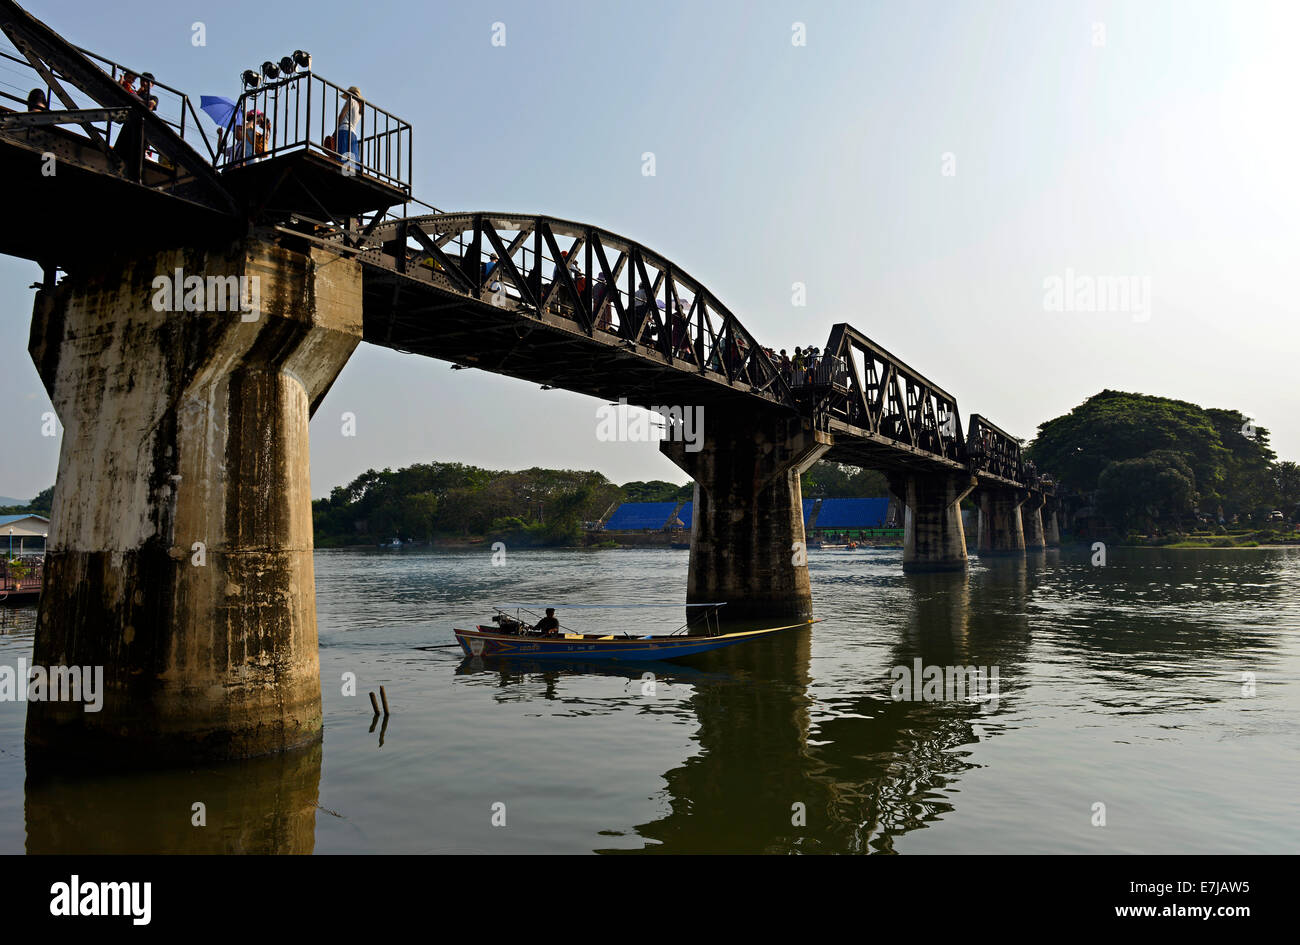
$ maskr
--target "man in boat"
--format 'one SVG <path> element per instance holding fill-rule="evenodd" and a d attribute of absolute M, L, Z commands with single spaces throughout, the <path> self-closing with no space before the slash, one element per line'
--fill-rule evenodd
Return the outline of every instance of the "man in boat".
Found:
<path fill-rule="evenodd" d="M 558 634 L 560 626 L 558 620 L 555 616 L 555 608 L 546 608 L 545 617 L 538 621 L 533 628 L 535 632 L 551 635 Z"/>

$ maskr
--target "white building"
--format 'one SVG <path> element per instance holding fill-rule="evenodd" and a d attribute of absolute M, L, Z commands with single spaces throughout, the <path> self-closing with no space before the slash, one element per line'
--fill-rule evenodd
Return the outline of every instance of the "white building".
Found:
<path fill-rule="evenodd" d="M 49 518 L 36 514 L 11 514 L 0 516 L 0 542 L 8 541 L 8 545 L 0 545 L 0 549 L 6 550 L 13 555 L 44 553 L 49 529 Z"/>

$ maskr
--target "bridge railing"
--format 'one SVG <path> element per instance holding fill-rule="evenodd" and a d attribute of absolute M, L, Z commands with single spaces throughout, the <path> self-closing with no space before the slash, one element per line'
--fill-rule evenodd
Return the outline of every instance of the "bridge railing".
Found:
<path fill-rule="evenodd" d="M 841 393 L 847 393 L 849 389 L 849 375 L 848 364 L 844 359 L 827 355 L 823 355 L 815 359 L 812 365 L 800 371 L 792 369 L 790 373 L 790 385 L 796 392 L 812 389 L 837 391 Z"/>
<path fill-rule="evenodd" d="M 343 169 L 373 178 L 411 194 L 412 134 L 410 123 L 312 72 L 304 72 L 243 92 L 219 138 L 217 164 L 223 170 L 298 151 L 310 151 L 339 162 Z"/>
<path fill-rule="evenodd" d="M 19 111 L 27 110 L 27 93 L 35 88 L 42 91 L 51 110 L 67 109 L 67 104 L 59 99 L 52 86 L 5 36 L 0 39 L 0 105 Z M 152 89 L 159 102 L 156 114 L 195 150 L 213 160 L 217 154 L 213 143 L 200 123 L 199 115 L 192 101 L 185 93 L 154 78 Z M 139 77 L 141 71 L 126 67 L 88 49 L 73 47 L 101 69 L 115 82 L 119 82 L 128 71 Z M 76 108 L 94 107 L 84 94 L 78 95 L 74 80 L 56 69 L 51 72 L 66 94 L 73 98 Z M 91 123 L 111 142 L 122 125 L 110 119 Z M 64 126 L 74 133 L 80 132 L 77 123 Z"/>
<path fill-rule="evenodd" d="M 40 590 L 43 583 L 43 558 L 21 560 L 0 556 L 0 592 L 24 590 Z"/>

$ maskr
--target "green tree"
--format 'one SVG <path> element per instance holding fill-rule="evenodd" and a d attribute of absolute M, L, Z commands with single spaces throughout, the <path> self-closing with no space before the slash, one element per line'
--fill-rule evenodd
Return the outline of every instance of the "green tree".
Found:
<path fill-rule="evenodd" d="M 804 498 L 872 498 L 886 496 L 889 492 L 888 480 L 881 471 L 820 460 L 801 475 L 801 488 Z"/>
<path fill-rule="evenodd" d="M 1274 508 L 1281 510 L 1290 520 L 1300 520 L 1300 464 L 1288 461 L 1280 461 L 1271 468 L 1271 480 Z"/>
<path fill-rule="evenodd" d="M 660 480 L 652 481 L 636 481 L 625 483 L 620 487 L 624 496 L 623 501 L 632 502 L 651 502 L 684 501 L 690 500 L 693 495 L 693 482 L 682 485 Z"/>
<path fill-rule="evenodd" d="M 1181 455 L 1194 474 L 1196 485 L 1207 496 L 1217 496 L 1234 454 L 1224 446 L 1216 421 L 1203 409 L 1190 403 L 1142 394 L 1106 390 L 1090 398 L 1066 415 L 1041 423 L 1037 436 L 1025 451 L 1039 469 L 1052 474 L 1068 489 L 1089 493 L 1097 489 L 1102 472 L 1112 463 L 1141 458 L 1157 450 L 1171 450 Z"/>
<path fill-rule="evenodd" d="M 1159 450 L 1139 458 L 1116 461 L 1109 464 L 1099 477 L 1097 496 L 1098 507 L 1108 520 L 1125 529 L 1137 526 L 1149 530 L 1178 525 L 1195 508 L 1197 497 L 1195 476 L 1192 468 L 1181 455 L 1173 451 Z"/>

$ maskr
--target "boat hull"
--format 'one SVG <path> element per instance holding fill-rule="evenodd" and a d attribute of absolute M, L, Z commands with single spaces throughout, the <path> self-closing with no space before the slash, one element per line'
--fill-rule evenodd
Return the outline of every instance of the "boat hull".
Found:
<path fill-rule="evenodd" d="M 453 632 L 467 656 L 493 658 L 635 661 L 663 661 L 684 658 L 746 642 L 783 631 L 811 625 L 802 623 L 796 625 L 712 636 L 651 637 L 645 638 L 577 636 L 573 635 L 550 637 L 502 634 L 481 628 L 473 631 L 457 629 Z"/>

